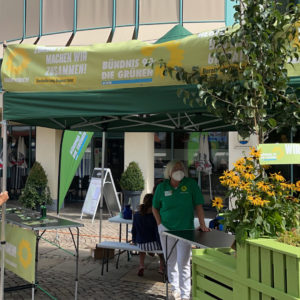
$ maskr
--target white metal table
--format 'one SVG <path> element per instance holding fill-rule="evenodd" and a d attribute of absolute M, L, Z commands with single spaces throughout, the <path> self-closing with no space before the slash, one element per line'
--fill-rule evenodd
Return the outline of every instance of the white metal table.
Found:
<path fill-rule="evenodd" d="M 128 226 L 133 224 L 133 220 L 131 219 L 125 219 L 120 216 L 121 215 L 116 215 L 116 216 L 109 218 L 108 221 L 114 223 L 118 223 L 119 225 L 119 242 L 121 242 L 122 238 L 122 224 L 125 224 L 126 226 L 126 242 L 129 242 L 128 233 Z"/>
<path fill-rule="evenodd" d="M 206 232 L 199 231 L 199 230 L 192 229 L 190 230 L 166 231 L 162 234 L 166 236 L 166 254 L 165 256 L 166 260 L 165 265 L 166 263 L 166 274 L 168 274 L 168 260 L 174 249 L 179 240 L 187 241 L 190 245 L 193 245 L 199 248 L 215 248 L 230 247 L 233 243 L 235 239 L 235 236 L 218 230 L 213 230 Z M 167 244 L 168 236 L 177 239 L 170 251 L 168 254 Z M 168 280 L 166 280 L 166 299 L 168 299 Z"/>

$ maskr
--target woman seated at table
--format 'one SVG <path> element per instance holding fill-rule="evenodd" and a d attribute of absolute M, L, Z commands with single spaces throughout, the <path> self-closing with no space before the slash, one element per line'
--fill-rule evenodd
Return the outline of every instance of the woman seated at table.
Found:
<path fill-rule="evenodd" d="M 138 276 L 143 276 L 144 272 L 144 263 L 147 250 L 148 251 L 161 250 L 160 238 L 158 232 L 156 222 L 152 213 L 152 202 L 153 194 L 146 194 L 143 200 L 143 204 L 141 204 L 138 212 L 136 212 L 133 218 L 132 237 L 132 242 L 140 248 L 146 252 L 139 252 L 140 263 L 138 272 Z M 164 270 L 164 259 L 162 254 L 160 254 L 160 264 L 159 273 L 163 274 Z"/>
<path fill-rule="evenodd" d="M 4 203 L 9 199 L 8 192 L 6 191 L 1 193 L 0 194 L 0 206 L 4 205 L 2 204 Z"/>

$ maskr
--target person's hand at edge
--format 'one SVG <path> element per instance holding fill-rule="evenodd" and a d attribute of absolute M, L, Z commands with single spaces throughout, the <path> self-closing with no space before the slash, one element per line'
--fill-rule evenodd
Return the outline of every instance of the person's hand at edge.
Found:
<path fill-rule="evenodd" d="M 0 206 L 2 206 L 2 204 L 6 202 L 9 198 L 8 193 L 7 191 L 0 193 Z"/>
<path fill-rule="evenodd" d="M 205 226 L 207 225 L 204 224 L 202 225 L 200 225 L 197 229 L 198 231 L 207 232 L 211 231 L 211 229 Z"/>

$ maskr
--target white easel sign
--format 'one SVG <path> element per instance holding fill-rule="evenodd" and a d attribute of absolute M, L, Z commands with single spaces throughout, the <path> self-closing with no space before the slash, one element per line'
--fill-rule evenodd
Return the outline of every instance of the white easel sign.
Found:
<path fill-rule="evenodd" d="M 88 189 L 85 199 L 81 214 L 81 220 L 83 215 L 84 214 L 93 216 L 92 221 L 93 223 L 97 210 L 101 197 L 102 169 L 100 168 L 94 168 L 90 183 Z M 121 207 L 115 187 L 110 168 L 104 168 L 104 184 L 103 188 L 104 196 L 105 201 L 110 214 L 115 212 L 120 213 Z"/>

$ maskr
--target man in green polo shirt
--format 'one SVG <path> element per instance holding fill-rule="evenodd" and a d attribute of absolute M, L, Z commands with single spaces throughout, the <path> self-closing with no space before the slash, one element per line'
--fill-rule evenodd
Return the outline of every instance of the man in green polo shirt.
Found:
<path fill-rule="evenodd" d="M 165 181 L 158 185 L 154 194 L 152 210 L 157 223 L 165 258 L 168 254 L 168 278 L 171 284 L 173 299 L 190 299 L 191 282 L 190 281 L 190 244 L 185 241 L 179 240 L 170 255 L 170 252 L 176 242 L 176 238 L 168 237 L 168 246 L 167 244 L 168 253 L 166 253 L 166 243 L 165 236 L 161 233 L 166 230 L 177 230 L 194 229 L 194 209 L 200 222 L 200 230 L 205 231 L 209 231 L 204 222 L 204 214 L 202 204 L 204 203 L 203 196 L 197 184 L 193 179 L 185 177 L 186 172 L 182 161 L 172 161 L 168 163 L 165 172 Z"/>

